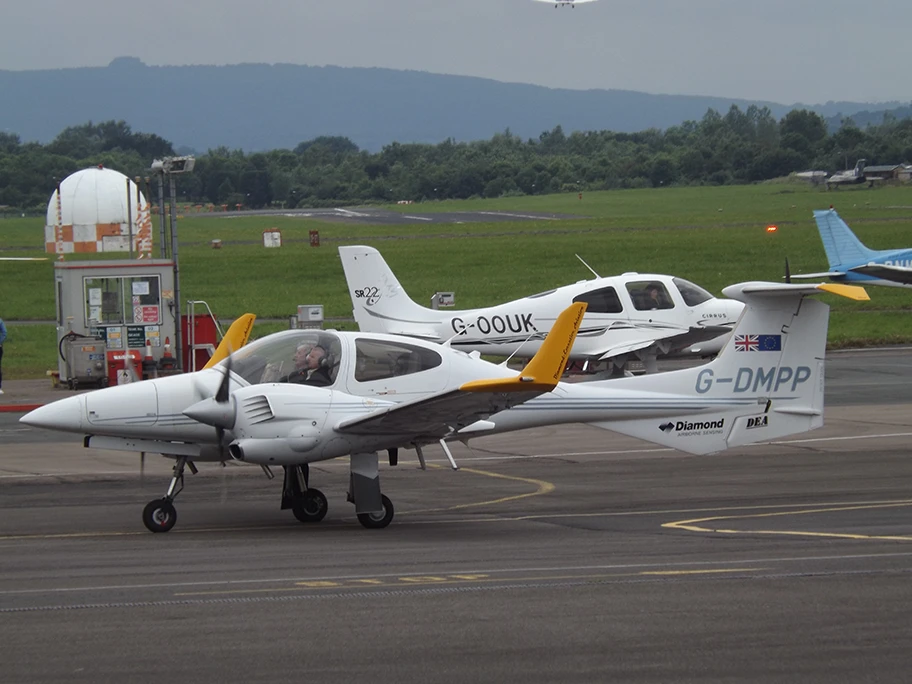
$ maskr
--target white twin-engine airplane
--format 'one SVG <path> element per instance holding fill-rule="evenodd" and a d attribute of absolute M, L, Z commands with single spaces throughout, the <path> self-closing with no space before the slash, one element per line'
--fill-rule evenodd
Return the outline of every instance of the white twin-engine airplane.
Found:
<path fill-rule="evenodd" d="M 577 302 L 562 313 L 534 358 L 518 373 L 470 354 L 430 342 L 380 334 L 314 330 L 287 330 L 252 342 L 214 366 L 197 372 L 111 387 L 63 399 L 34 410 L 19 419 L 26 425 L 83 434 L 86 447 L 162 454 L 175 460 L 173 476 L 164 497 L 151 501 L 142 512 L 145 526 L 154 533 L 171 530 L 177 517 L 173 501 L 183 488 L 185 467 L 196 473 L 195 462 L 236 460 L 261 466 L 271 478 L 271 465 L 285 468 L 281 505 L 303 522 L 319 522 L 327 512 L 327 497 L 309 484 L 309 463 L 350 455 L 349 501 L 353 501 L 359 522 L 367 528 L 385 528 L 393 518 L 393 503 L 380 490 L 378 451 L 388 451 L 390 465 L 396 465 L 400 448 L 414 448 L 423 467 L 423 446 L 439 443 L 455 467 L 446 442 L 545 425 L 581 422 L 699 455 L 755 442 L 763 442 L 820 427 L 823 421 L 824 358 L 829 306 L 805 297 L 827 291 L 858 299 L 868 299 L 863 288 L 839 284 L 744 283 L 726 288 L 725 293 L 746 303 L 745 311 L 721 354 L 707 365 L 659 374 L 582 383 L 559 383 L 587 305 Z M 293 358 L 303 345 L 311 359 L 321 355 L 329 386 L 320 387 L 282 382 L 294 369 Z M 313 344 L 322 348 L 322 354 L 313 354 Z"/>
<path fill-rule="evenodd" d="M 670 355 L 710 356 L 718 353 L 743 309 L 743 302 L 715 298 L 704 289 L 684 279 L 667 275 L 630 273 L 584 281 L 495 306 L 469 310 L 436 310 L 420 306 L 409 297 L 378 250 L 367 246 L 341 246 L 339 252 L 353 305 L 353 315 L 361 331 L 397 334 L 438 342 L 466 351 L 529 359 L 538 349 L 559 313 L 571 303 L 584 302 L 589 305 L 570 357 L 592 368 L 600 361 L 609 361 L 617 372 L 623 369 L 629 356 L 640 358 L 648 372 L 656 371 L 656 357 Z"/>
<path fill-rule="evenodd" d="M 597 0 L 536 0 L 534 1 L 545 3 L 554 4 L 555 8 L 560 6 L 564 6 L 568 5 L 574 8 L 576 4 L 582 4 L 590 2 L 594 2 Z"/>

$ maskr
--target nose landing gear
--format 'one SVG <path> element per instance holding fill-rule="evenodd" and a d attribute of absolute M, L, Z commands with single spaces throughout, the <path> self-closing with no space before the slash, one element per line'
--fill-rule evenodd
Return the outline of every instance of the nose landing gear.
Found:
<path fill-rule="evenodd" d="M 154 533 L 169 532 L 176 523 L 177 515 L 173 502 L 177 495 L 183 490 L 184 482 L 184 468 L 188 466 L 194 475 L 198 472 L 194 463 L 185 456 L 180 456 L 176 460 L 173 470 L 173 475 L 167 491 L 164 497 L 149 502 L 145 507 L 142 514 L 143 522 L 147 529 Z"/>

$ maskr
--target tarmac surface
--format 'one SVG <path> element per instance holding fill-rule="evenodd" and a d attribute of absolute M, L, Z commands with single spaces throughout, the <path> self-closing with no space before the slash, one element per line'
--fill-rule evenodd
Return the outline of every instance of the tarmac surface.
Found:
<path fill-rule="evenodd" d="M 403 682 L 906 682 L 911 665 L 912 467 L 908 446 L 912 437 L 912 351 L 887 350 L 828 356 L 826 425 L 813 433 L 709 456 L 691 456 L 588 426 L 572 425 L 483 438 L 452 450 L 461 470 L 450 471 L 440 450 L 429 450 L 429 471 L 421 472 L 409 451 L 396 469 L 381 465 L 383 489 L 396 505 L 396 519 L 384 530 L 361 529 L 345 499 L 349 466 L 344 458 L 312 466 L 312 484 L 326 492 L 331 510 L 323 523 L 303 526 L 278 508 L 281 484 L 251 466 L 202 466 L 177 499 L 178 525 L 168 534 L 152 535 L 139 522 L 144 502 L 162 496 L 170 473 L 166 459 L 149 456 L 141 478 L 137 455 L 81 448 L 81 439 L 19 426 L 20 411 L 0 412 L 0 680 L 13 682 L 290 681 L 352 682 L 367 678 Z M 47 400 L 48 389 L 20 394 L 33 402 Z M 3 401 L 15 398 L 21 389 L 5 381 Z"/>

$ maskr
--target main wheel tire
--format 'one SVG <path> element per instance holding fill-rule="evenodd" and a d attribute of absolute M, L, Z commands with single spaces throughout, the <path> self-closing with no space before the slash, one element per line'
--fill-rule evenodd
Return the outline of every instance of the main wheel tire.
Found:
<path fill-rule="evenodd" d="M 151 501 L 145 507 L 142 514 L 143 522 L 149 531 L 155 533 L 169 532 L 176 523 L 176 510 L 172 502 L 167 499 L 164 498 Z"/>
<path fill-rule="evenodd" d="M 298 501 L 293 504 L 292 511 L 296 519 L 303 523 L 312 523 L 319 522 L 326 516 L 328 509 L 328 501 L 324 494 L 318 489 L 309 488 Z"/>
<path fill-rule="evenodd" d="M 389 525 L 393 518 L 394 514 L 394 508 L 392 502 L 383 494 L 380 501 L 382 501 L 383 511 L 379 513 L 363 513 L 357 514 L 358 520 L 365 528 L 372 529 L 382 529 Z"/>

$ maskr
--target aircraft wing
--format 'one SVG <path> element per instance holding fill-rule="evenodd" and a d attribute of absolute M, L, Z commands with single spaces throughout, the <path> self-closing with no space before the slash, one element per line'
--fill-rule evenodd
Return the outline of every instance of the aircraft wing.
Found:
<path fill-rule="evenodd" d="M 864 265 L 850 268 L 850 271 L 886 280 L 894 281 L 907 284 L 912 284 L 912 268 L 888 265 L 876 263 L 869 263 Z"/>
<path fill-rule="evenodd" d="M 701 342 L 708 341 L 731 331 L 731 327 L 719 326 L 701 326 L 674 331 L 660 337 L 654 337 L 611 347 L 601 352 L 598 357 L 599 360 L 605 360 L 625 354 L 645 349 L 657 343 L 669 344 L 669 350 L 680 350 Z"/>
<path fill-rule="evenodd" d="M 493 414 L 524 402 L 555 388 L 563 373 L 586 307 L 585 302 L 572 305 L 561 313 L 540 349 L 519 374 L 512 377 L 468 381 L 459 386 L 422 399 L 384 407 L 365 415 L 343 420 L 334 427 L 338 433 L 369 435 L 409 435 L 415 440 L 440 439 Z"/>
<path fill-rule="evenodd" d="M 732 328 L 727 326 L 695 326 L 682 333 L 668 337 L 662 340 L 671 343 L 672 350 L 679 350 L 684 349 L 693 345 L 708 341 L 727 333 L 731 332 Z"/>
<path fill-rule="evenodd" d="M 462 388 L 448 391 L 420 400 L 384 408 L 364 416 L 343 421 L 335 426 L 336 431 L 343 434 L 372 435 L 413 435 L 415 441 L 431 440 L 435 441 L 454 433 L 465 427 L 496 413 L 529 400 L 549 390 L 542 389 L 533 391 L 500 391 L 494 385 L 487 391 L 469 391 Z"/>

